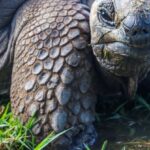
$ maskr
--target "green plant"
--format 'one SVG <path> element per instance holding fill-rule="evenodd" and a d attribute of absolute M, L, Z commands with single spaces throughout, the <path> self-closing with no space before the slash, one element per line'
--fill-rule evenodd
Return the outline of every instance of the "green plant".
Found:
<path fill-rule="evenodd" d="M 21 150 L 26 149 L 24 148 L 31 150 L 35 143 L 35 139 L 30 129 L 31 129 L 35 122 L 35 118 L 28 119 L 30 120 L 24 125 L 23 126 L 17 117 L 16 119 L 10 111 L 10 104 L 8 104 L 5 109 L 3 113 L 1 114 L 0 123 L 0 149 L 5 149 L 12 150 L 16 149 Z"/>
<path fill-rule="evenodd" d="M 150 104 L 142 97 L 137 95 L 136 98 L 140 105 L 143 106 L 146 110 L 150 111 Z"/>
<path fill-rule="evenodd" d="M 22 124 L 18 118 L 15 118 L 10 110 L 10 104 L 8 104 L 5 109 L 3 113 L 0 116 L 0 150 L 37 150 L 41 150 L 47 146 L 48 144 L 52 142 L 60 136 L 70 130 L 70 129 L 64 131 L 58 134 L 56 134 L 53 132 L 51 133 L 36 146 L 35 139 L 34 135 L 33 135 L 31 130 L 33 126 L 36 122 L 36 119 L 34 118 L 30 118 L 28 122 L 24 125 Z"/>
<path fill-rule="evenodd" d="M 53 131 L 51 134 L 50 134 L 42 141 L 33 149 L 35 150 L 41 150 L 45 147 L 50 143 L 57 139 L 59 137 L 64 134 L 71 129 L 67 129 L 69 130 L 66 130 L 62 132 L 55 135 Z"/>
<path fill-rule="evenodd" d="M 86 144 L 84 144 L 84 146 L 86 149 L 87 150 L 91 150 L 89 146 Z"/>
<path fill-rule="evenodd" d="M 108 143 L 108 141 L 106 139 L 102 145 L 101 150 L 106 150 Z"/>

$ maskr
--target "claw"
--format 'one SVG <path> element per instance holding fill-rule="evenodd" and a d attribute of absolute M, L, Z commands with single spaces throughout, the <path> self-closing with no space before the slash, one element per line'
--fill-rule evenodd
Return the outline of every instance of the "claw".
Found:
<path fill-rule="evenodd" d="M 69 147 L 68 150 L 85 150 L 85 144 L 89 146 L 91 146 L 95 144 L 97 136 L 97 134 L 96 130 L 93 125 L 89 125 L 85 127 L 83 131 L 73 138 L 73 142 L 72 143 Z"/>

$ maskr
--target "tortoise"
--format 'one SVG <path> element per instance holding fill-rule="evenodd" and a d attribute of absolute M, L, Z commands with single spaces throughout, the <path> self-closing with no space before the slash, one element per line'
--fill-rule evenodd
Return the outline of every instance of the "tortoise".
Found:
<path fill-rule="evenodd" d="M 22 122 L 26 122 L 30 117 L 36 115 L 39 121 L 33 128 L 33 132 L 39 140 L 45 136 L 51 131 L 60 132 L 71 127 L 71 130 L 58 140 L 54 145 L 67 145 L 68 149 L 74 150 L 79 148 L 83 150 L 83 143 L 94 144 L 97 134 L 93 124 L 95 120 L 95 109 L 97 102 L 97 95 L 101 95 L 111 93 L 115 94 L 119 93 L 124 97 L 131 99 L 135 96 L 138 87 L 142 82 L 148 89 L 150 58 L 150 2 L 145 0 L 94 0 L 10 0 L 0 0 L 1 13 L 0 20 L 0 63 L 0 91 L 1 95 L 8 93 L 10 96 L 12 110 L 15 116 L 19 117 Z M 98 99 L 99 103 L 102 100 Z"/>

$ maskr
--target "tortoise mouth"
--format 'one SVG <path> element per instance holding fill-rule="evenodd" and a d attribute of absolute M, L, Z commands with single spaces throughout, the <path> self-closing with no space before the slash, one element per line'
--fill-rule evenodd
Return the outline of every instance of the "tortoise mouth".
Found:
<path fill-rule="evenodd" d="M 138 74 L 144 74 L 149 70 L 150 62 L 150 45 L 145 45 L 140 47 L 136 47 L 125 44 L 121 42 L 111 42 L 113 43 L 109 43 L 93 45 L 93 52 L 97 59 L 100 66 L 110 72 L 118 76 L 127 77 L 131 76 L 135 76 Z"/>
<path fill-rule="evenodd" d="M 128 43 L 115 41 L 115 42 L 102 43 L 94 45 L 93 44 L 93 49 L 94 53 L 98 56 L 103 54 L 101 53 L 105 54 L 103 53 L 110 55 L 118 55 L 126 57 L 129 57 L 137 59 L 142 60 L 150 59 L 150 43 L 138 45 L 130 44 Z"/>
<path fill-rule="evenodd" d="M 144 59 L 148 57 L 150 57 L 150 44 L 137 45 L 133 45 L 120 42 L 114 42 L 112 43 L 106 43 L 105 46 L 105 50 L 113 53 L 118 54 L 125 56 L 136 58 Z"/>

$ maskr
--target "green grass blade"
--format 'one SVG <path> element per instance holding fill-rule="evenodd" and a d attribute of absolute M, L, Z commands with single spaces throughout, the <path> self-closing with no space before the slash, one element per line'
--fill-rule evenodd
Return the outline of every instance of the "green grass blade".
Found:
<path fill-rule="evenodd" d="M 71 129 L 67 129 L 69 130 L 66 130 L 62 132 L 55 135 L 53 134 L 48 135 L 47 137 L 34 148 L 34 150 L 42 150 L 44 148 L 49 144 L 62 135 L 69 131 Z"/>
<path fill-rule="evenodd" d="M 19 140 L 19 141 L 22 145 L 23 146 L 27 149 L 30 150 L 32 149 L 24 142 L 20 139 Z"/>
<path fill-rule="evenodd" d="M 123 103 L 119 106 L 118 106 L 114 112 L 114 113 L 118 113 L 123 107 L 124 109 L 124 107 L 128 102 L 127 101 Z"/>
<path fill-rule="evenodd" d="M 86 149 L 86 150 L 90 150 L 89 146 L 85 144 L 84 145 Z"/>
<path fill-rule="evenodd" d="M 108 142 L 109 141 L 105 140 L 102 146 L 101 150 L 106 150 L 108 143 Z"/>
<path fill-rule="evenodd" d="M 1 117 L 1 119 L 7 118 L 8 117 L 8 113 L 10 108 L 10 103 L 8 103 Z"/>
<path fill-rule="evenodd" d="M 125 145 L 121 150 L 126 150 L 126 149 Z"/>
<path fill-rule="evenodd" d="M 138 102 L 144 106 L 146 108 L 148 108 L 146 109 L 150 111 L 150 105 L 144 100 L 145 99 L 139 96 L 137 96 L 137 98 Z"/>

